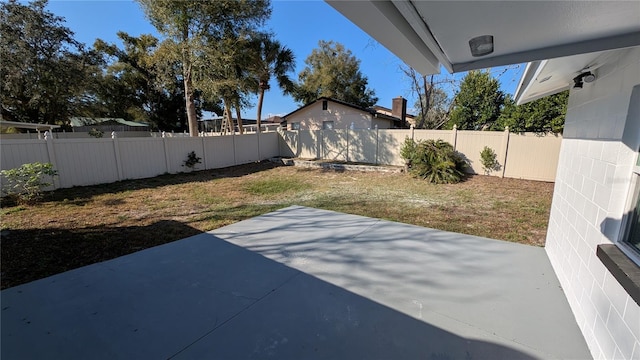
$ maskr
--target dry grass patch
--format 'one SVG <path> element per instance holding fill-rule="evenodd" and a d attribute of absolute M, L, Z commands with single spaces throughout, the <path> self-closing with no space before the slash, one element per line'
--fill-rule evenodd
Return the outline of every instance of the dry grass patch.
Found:
<path fill-rule="evenodd" d="M 266 162 L 235 167 L 122 182 L 112 184 L 59 190 L 49 194 L 44 203 L 1 208 L 1 230 L 2 289 L 92 263 L 106 260 L 210 230 L 295 204 L 385 219 L 445 230 L 541 246 L 545 238 L 553 185 L 549 183 L 481 176 L 473 176 L 463 183 L 448 185 L 433 185 L 403 174 L 328 171 L 277 166 Z"/>

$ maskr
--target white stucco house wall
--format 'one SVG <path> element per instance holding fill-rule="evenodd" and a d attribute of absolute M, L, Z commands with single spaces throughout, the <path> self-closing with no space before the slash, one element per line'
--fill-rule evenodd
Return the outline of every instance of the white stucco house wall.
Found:
<path fill-rule="evenodd" d="M 438 73 L 442 66 L 451 73 L 511 64 L 528 63 L 515 95 L 519 104 L 568 89 L 570 93 L 545 249 L 593 357 L 597 359 L 640 359 L 640 249 L 639 242 L 640 142 L 640 1 L 564 1 L 548 2 L 526 1 L 354 1 L 326 0 L 329 4 L 422 74 Z"/>
<path fill-rule="evenodd" d="M 317 130 L 350 129 L 390 129 L 403 127 L 404 122 L 400 116 L 396 117 L 386 113 L 378 112 L 372 108 L 365 108 L 335 99 L 327 97 L 321 97 L 314 101 L 301 107 L 282 117 L 286 124 L 287 130 Z M 406 99 L 405 101 L 405 113 L 406 111 Z"/>

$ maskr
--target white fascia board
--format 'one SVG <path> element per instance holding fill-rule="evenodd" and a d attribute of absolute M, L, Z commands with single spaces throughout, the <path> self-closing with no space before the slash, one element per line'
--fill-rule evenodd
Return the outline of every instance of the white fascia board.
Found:
<path fill-rule="evenodd" d="M 549 96 L 559 93 L 566 90 L 570 89 L 572 87 L 569 85 L 565 85 L 550 89 L 544 92 L 539 93 L 534 96 L 530 96 L 530 97 L 525 96 L 521 97 L 519 101 L 516 102 L 517 105 L 521 105 L 524 104 Z"/>
<path fill-rule="evenodd" d="M 519 81 L 518 85 L 514 94 L 514 99 L 517 105 L 519 105 L 526 102 L 524 95 L 528 92 L 540 73 L 544 68 L 548 60 L 542 61 L 536 61 L 528 63 Z"/>
<path fill-rule="evenodd" d="M 420 38 L 435 56 L 442 65 L 451 73 L 453 72 L 453 67 L 451 62 L 444 53 L 440 45 L 434 37 L 424 20 L 418 13 L 412 1 L 400 0 L 391 0 L 394 5 L 406 20 Z"/>
<path fill-rule="evenodd" d="M 331 6 L 401 59 L 407 64 L 423 75 L 437 74 L 440 70 L 439 60 L 424 42 L 394 5 L 391 1 L 370 1 L 324 0 Z"/>
<path fill-rule="evenodd" d="M 520 105 L 528 103 L 544 97 L 556 94 L 568 89 L 571 87 L 570 81 L 561 80 L 554 85 L 543 90 L 534 90 L 535 85 L 539 87 L 538 79 L 543 72 L 550 63 L 549 60 L 530 62 L 528 63 L 524 71 L 514 94 L 514 98 L 516 105 Z M 568 74 L 564 76 L 574 76 Z"/>

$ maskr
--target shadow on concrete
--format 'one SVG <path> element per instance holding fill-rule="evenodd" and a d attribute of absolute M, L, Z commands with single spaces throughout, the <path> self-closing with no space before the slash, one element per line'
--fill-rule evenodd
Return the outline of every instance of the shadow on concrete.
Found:
<path fill-rule="evenodd" d="M 535 359 L 528 354 L 496 343 L 464 338 L 398 311 L 394 309 L 303 272 L 298 272 L 292 278 L 233 319 L 184 350 L 175 357 L 180 359 L 203 358 L 249 359 L 253 358 L 310 359 L 430 359 L 436 360 L 455 359 Z M 282 266 L 275 262 L 268 266 Z"/>
<path fill-rule="evenodd" d="M 2 358 L 90 358 L 94 359 L 169 358 L 185 358 L 251 359 L 256 358 L 302 359 L 534 359 L 531 355 L 504 345 L 460 336 L 373 300 L 224 240 L 212 234 L 200 234 L 189 238 L 2 291 Z"/>
<path fill-rule="evenodd" d="M 294 267 L 298 264 L 304 264 L 299 270 L 313 269 L 316 276 L 338 276 L 341 286 L 348 288 L 361 288 L 369 283 L 368 277 L 375 278 L 375 286 L 379 288 L 411 288 L 420 286 L 430 290 L 429 298 L 451 301 L 451 294 L 444 294 L 440 290 L 452 287 L 448 279 L 428 273 L 428 268 L 438 268 L 446 265 L 446 274 L 452 278 L 467 279 L 476 279 L 504 272 L 502 266 L 514 260 L 514 256 L 527 257 L 509 250 L 512 245 L 523 246 L 498 240 L 484 239 L 479 243 L 480 238 L 405 224 L 401 224 L 403 232 L 397 232 L 397 228 L 385 226 L 386 221 L 354 215 L 341 214 L 323 210 L 305 212 L 300 209 L 315 209 L 293 206 L 258 217 L 260 224 L 244 225 L 241 231 L 223 234 L 224 228 L 211 231 L 231 242 L 240 244 L 248 249 L 280 262 Z M 456 295 L 461 303 L 496 299 L 503 291 L 488 287 L 469 287 Z M 225 227 L 232 230 L 243 224 L 233 224 Z M 429 250 L 425 253 L 425 242 L 428 242 Z M 540 248 L 530 247 L 535 251 L 542 253 Z M 287 216 L 291 221 L 282 222 Z M 491 263 L 486 259 L 497 259 Z M 415 269 L 425 269 L 416 273 Z M 325 214 L 339 215 L 334 217 Z"/>
<path fill-rule="evenodd" d="M 456 329 L 464 333 L 479 331 L 476 335 L 490 334 L 536 351 L 537 356 L 545 358 L 589 358 L 589 353 L 545 252 L 542 248 L 442 231 L 358 216 L 295 206 L 287 208 L 211 232 L 226 240 L 339 287 L 394 309 L 421 319 L 428 319 L 431 324 L 447 330 Z"/>

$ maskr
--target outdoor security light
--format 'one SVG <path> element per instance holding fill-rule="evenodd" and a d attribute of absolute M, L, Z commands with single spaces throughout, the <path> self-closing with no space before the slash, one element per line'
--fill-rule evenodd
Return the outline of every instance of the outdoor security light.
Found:
<path fill-rule="evenodd" d="M 494 51 L 493 35 L 482 35 L 469 40 L 469 44 L 472 56 L 477 57 L 484 56 L 489 54 Z"/>
<path fill-rule="evenodd" d="M 591 83 L 591 82 L 595 81 L 596 78 L 595 75 L 590 72 L 586 72 L 588 73 L 583 74 L 583 81 L 587 83 Z"/>
<path fill-rule="evenodd" d="M 583 82 L 589 83 L 594 82 L 596 78 L 594 74 L 589 71 L 576 76 L 573 80 L 575 85 L 572 87 L 578 89 L 583 87 Z"/>

